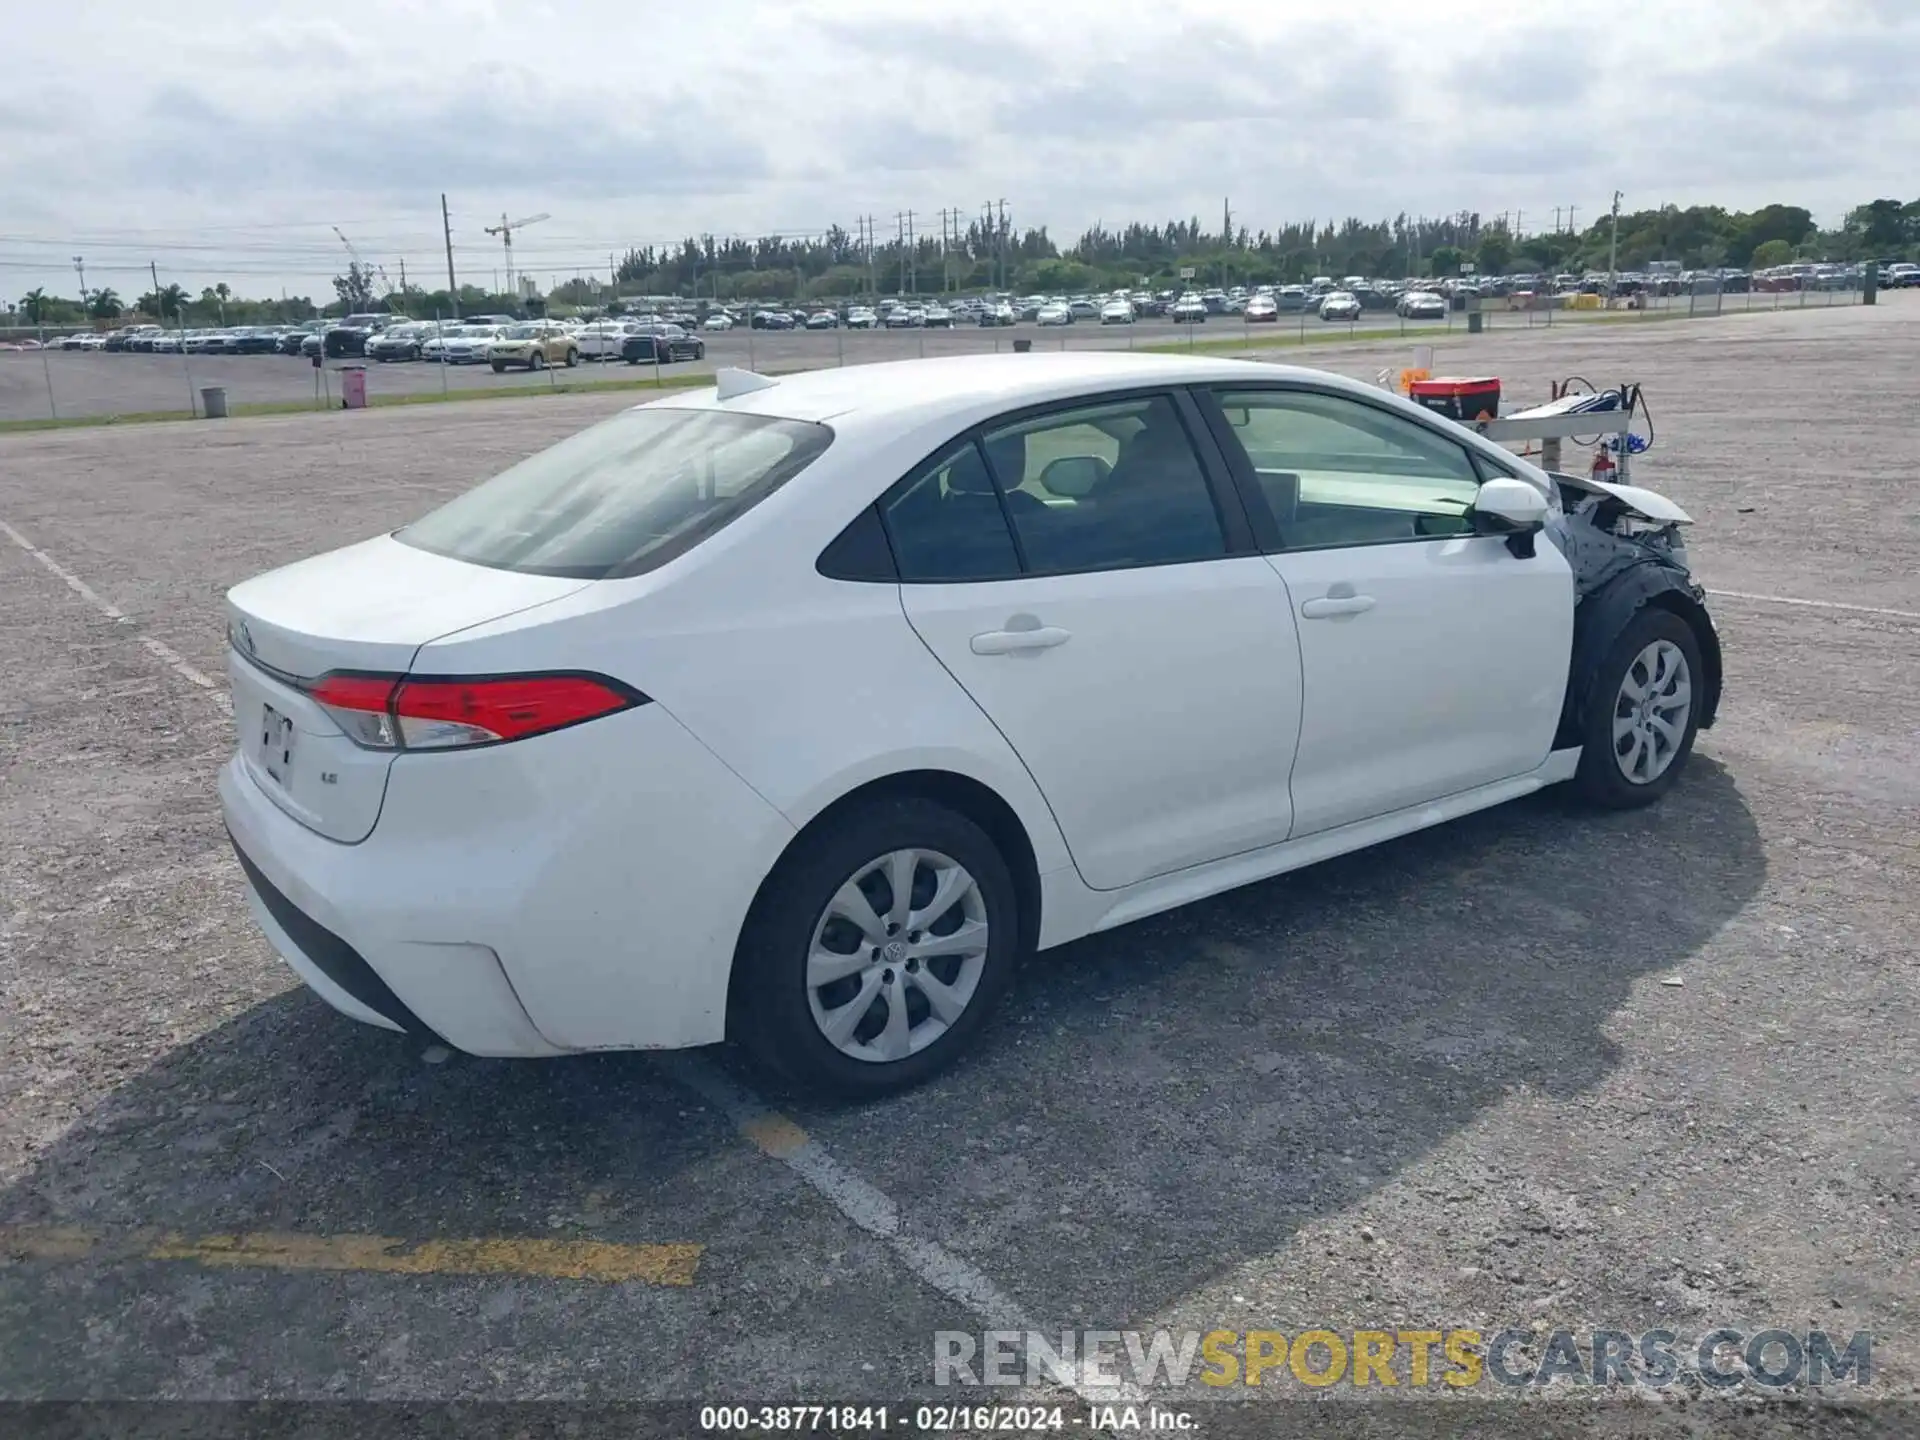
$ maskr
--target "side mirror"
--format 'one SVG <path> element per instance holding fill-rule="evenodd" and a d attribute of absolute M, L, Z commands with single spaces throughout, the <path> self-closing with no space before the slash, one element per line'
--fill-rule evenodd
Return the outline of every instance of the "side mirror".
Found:
<path fill-rule="evenodd" d="M 1534 552 L 1533 534 L 1543 527 L 1549 509 L 1547 499 L 1541 491 L 1525 481 L 1506 477 L 1498 477 L 1482 483 L 1476 494 L 1472 512 L 1476 533 L 1506 535 L 1509 550 L 1520 558 L 1530 557 Z"/>
<path fill-rule="evenodd" d="M 1080 499 L 1092 493 L 1110 472 L 1110 467 L 1099 456 L 1069 456 L 1055 459 L 1045 466 L 1039 477 L 1039 485 L 1050 494 L 1063 498 Z"/>

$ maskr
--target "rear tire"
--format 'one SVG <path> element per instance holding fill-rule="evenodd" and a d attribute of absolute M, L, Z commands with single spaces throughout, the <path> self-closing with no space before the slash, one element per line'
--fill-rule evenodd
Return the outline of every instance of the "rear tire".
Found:
<path fill-rule="evenodd" d="M 987 834 L 964 815 L 919 797 L 876 798 L 837 815 L 788 852 L 765 884 L 742 931 L 733 980 L 733 1032 L 756 1058 L 803 1088 L 857 1098 L 883 1095 L 919 1084 L 945 1068 L 970 1046 L 1009 984 L 1022 942 L 1018 894 L 1005 860 Z M 847 918 L 847 897 L 868 902 L 865 925 Z M 844 973 L 821 984 L 821 961 L 834 968 L 845 957 Z M 909 875 L 897 906 L 892 877 Z M 946 938 L 969 954 L 938 948 Z"/>
<path fill-rule="evenodd" d="M 1580 719 L 1582 753 L 1573 788 L 1586 803 L 1603 809 L 1632 809 L 1652 804 L 1671 788 L 1689 758 L 1697 733 L 1697 718 L 1705 691 L 1705 673 L 1696 636 L 1685 620 L 1668 609 L 1643 608 L 1619 635 L 1591 681 L 1585 710 Z"/>

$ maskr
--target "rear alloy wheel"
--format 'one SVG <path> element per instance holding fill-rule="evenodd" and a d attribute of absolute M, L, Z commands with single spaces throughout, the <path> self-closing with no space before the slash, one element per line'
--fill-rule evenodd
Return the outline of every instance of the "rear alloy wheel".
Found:
<path fill-rule="evenodd" d="M 1606 808 L 1632 808 L 1652 803 L 1674 783 L 1692 749 L 1697 729 L 1697 695 L 1704 674 L 1697 641 L 1689 624 L 1671 611 L 1651 607 L 1640 612 L 1619 637 L 1593 681 L 1582 721 L 1582 756 L 1575 784 L 1586 800 Z"/>
<path fill-rule="evenodd" d="M 854 1096 L 876 1095 L 915 1085 L 945 1067 L 967 1047 L 1006 987 L 1019 946 L 1018 902 L 1007 866 L 991 840 L 970 820 L 933 802 L 909 798 L 880 800 L 840 817 L 784 860 L 757 903 L 743 940 L 734 990 L 743 1039 L 765 1062 L 806 1086 Z"/>

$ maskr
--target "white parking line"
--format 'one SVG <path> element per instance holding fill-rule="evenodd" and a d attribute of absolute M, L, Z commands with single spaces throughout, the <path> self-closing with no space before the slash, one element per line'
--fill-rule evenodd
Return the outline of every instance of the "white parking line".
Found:
<path fill-rule="evenodd" d="M 773 1110 L 705 1057 L 685 1053 L 661 1058 L 662 1065 L 677 1081 L 722 1111 L 740 1133 L 765 1154 L 784 1163 L 858 1228 L 886 1242 L 899 1261 L 930 1288 L 965 1307 L 986 1328 L 1025 1335 L 1050 1332 L 1033 1321 L 982 1272 L 929 1237 L 908 1233 L 895 1203 L 869 1182 L 846 1168 L 792 1120 Z M 1133 1385 L 1089 1387 L 1076 1378 L 1067 1385 L 1080 1399 L 1105 1403 L 1139 1403 L 1146 1397 Z"/>
<path fill-rule="evenodd" d="M 1717 589 L 1709 589 L 1708 593 L 1715 597 L 1763 603 L 1865 614 L 1898 619 L 1920 621 L 1920 612 L 1827 601 Z"/>
<path fill-rule="evenodd" d="M 106 600 L 7 522 L 0 520 L 0 530 L 18 547 L 36 560 L 100 613 L 119 625 L 135 629 L 139 623 Z M 137 633 L 132 637 L 145 649 L 182 678 L 205 692 L 222 713 L 231 714 L 231 699 L 225 688 L 196 668 L 174 649 L 153 636 Z"/>

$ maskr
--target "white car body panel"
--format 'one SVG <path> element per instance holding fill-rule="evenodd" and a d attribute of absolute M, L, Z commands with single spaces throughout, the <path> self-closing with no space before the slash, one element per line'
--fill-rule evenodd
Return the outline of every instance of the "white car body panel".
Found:
<path fill-rule="evenodd" d="M 1147 385 L 1292 382 L 1391 406 L 1492 456 L 1553 498 L 1547 476 L 1495 446 L 1373 386 L 1289 367 L 1211 359 L 1081 352 L 866 365 L 785 378 L 724 399 L 712 388 L 652 403 L 826 422 L 836 438 L 814 465 L 683 555 L 634 578 L 580 581 L 483 568 L 381 537 L 250 580 L 231 592 L 230 618 L 247 625 L 254 659 L 232 659 L 240 751 L 220 776 L 222 803 L 236 844 L 280 898 L 359 954 L 418 1020 L 462 1049 L 501 1055 L 704 1043 L 722 1038 L 734 951 L 752 898 L 796 834 L 861 785 L 927 769 L 977 782 L 1005 803 L 1029 840 L 1044 901 L 1037 940 L 1045 947 L 1537 789 L 1571 773 L 1572 751 L 1550 752 L 1571 650 L 1572 572 L 1551 543 L 1522 560 L 1493 536 L 1438 539 L 986 583 L 920 586 L 826 579 L 815 560 L 862 508 L 955 434 L 1013 409 Z M 577 670 L 609 675 L 650 697 L 635 708 L 511 744 L 441 752 L 357 750 L 321 708 L 259 664 L 295 677 L 341 668 L 446 676 Z M 246 739 L 266 703 L 292 717 L 303 761 L 325 762 L 335 781 L 275 783 Z M 335 983 L 263 905 L 266 936 L 325 1000 L 361 1020 L 382 1018 Z M 979 655 L 972 641 L 1021 613 L 1070 632 L 1068 642 L 1034 653 Z M 1306 619 L 1299 607 L 1345 581 L 1377 603 L 1360 615 Z"/>
<path fill-rule="evenodd" d="M 1291 786 L 1297 838 L 1530 772 L 1546 760 L 1560 716 L 1571 653 L 1574 591 L 1570 566 L 1554 545 L 1538 544 L 1531 559 L 1515 557 L 1498 536 L 1468 536 L 1282 553 L 1267 558 L 1286 582 L 1296 614 L 1340 588 L 1374 604 L 1363 612 L 1300 619 L 1299 636 L 1306 700 Z"/>

